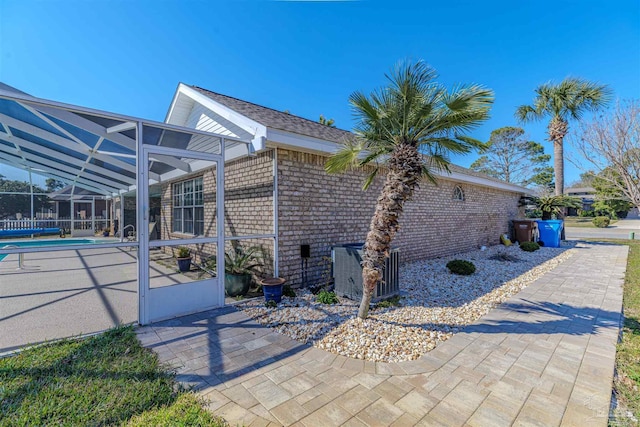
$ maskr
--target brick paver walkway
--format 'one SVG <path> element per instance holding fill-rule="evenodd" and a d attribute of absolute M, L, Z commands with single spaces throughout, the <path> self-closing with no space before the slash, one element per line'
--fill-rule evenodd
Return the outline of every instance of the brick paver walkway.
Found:
<path fill-rule="evenodd" d="M 483 318 L 418 360 L 391 364 L 368 362 L 339 356 L 299 343 L 259 325 L 231 307 L 172 320 L 138 329 L 139 337 L 144 345 L 154 349 L 162 360 L 176 366 L 179 381 L 192 385 L 210 401 L 209 408 L 230 422 L 253 426 L 280 425 L 329 426 L 408 426 L 413 425 L 476 426 L 540 425 L 547 426 L 606 426 L 611 392 L 616 344 L 621 321 L 622 288 L 628 248 L 624 246 L 579 244 L 575 255 Z"/>

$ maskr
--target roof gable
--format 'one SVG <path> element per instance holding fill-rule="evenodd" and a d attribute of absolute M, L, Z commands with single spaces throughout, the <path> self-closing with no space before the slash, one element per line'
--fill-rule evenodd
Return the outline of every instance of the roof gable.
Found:
<path fill-rule="evenodd" d="M 215 101 L 267 127 L 338 143 L 344 142 L 348 138 L 352 136 L 351 132 L 328 126 L 322 124 L 308 119 L 238 99 L 204 89 L 197 86 L 190 87 Z"/>

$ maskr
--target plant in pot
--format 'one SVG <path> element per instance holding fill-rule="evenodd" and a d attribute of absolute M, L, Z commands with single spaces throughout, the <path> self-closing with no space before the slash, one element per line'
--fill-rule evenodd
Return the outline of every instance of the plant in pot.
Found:
<path fill-rule="evenodd" d="M 238 246 L 229 251 L 225 252 L 225 291 L 228 296 L 233 297 L 247 294 L 251 285 L 252 273 L 259 267 L 264 266 L 260 261 L 262 257 L 262 247 L 255 246 L 245 249 Z"/>
<path fill-rule="evenodd" d="M 192 258 L 190 253 L 190 249 L 186 247 L 179 247 L 177 253 L 177 258 L 178 268 L 180 272 L 186 272 L 190 270 L 191 266 L 191 260 Z"/>
<path fill-rule="evenodd" d="M 110 231 L 110 229 L 108 228 L 104 228 L 102 231 L 103 238 L 104 237 L 109 237 Z"/>
<path fill-rule="evenodd" d="M 580 200 L 573 197 L 565 196 L 544 196 L 531 198 L 532 200 L 537 207 L 542 213 L 542 220 L 551 220 L 553 215 L 560 215 L 563 208 L 580 208 L 582 205 Z"/>

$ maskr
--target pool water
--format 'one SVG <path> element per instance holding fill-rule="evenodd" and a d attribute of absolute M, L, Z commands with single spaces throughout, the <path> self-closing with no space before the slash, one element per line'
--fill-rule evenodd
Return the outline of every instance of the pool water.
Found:
<path fill-rule="evenodd" d="M 0 249 L 10 249 L 6 246 L 15 246 L 20 248 L 27 247 L 41 247 L 54 246 L 77 245 L 90 245 L 100 243 L 104 243 L 106 242 L 92 239 L 57 239 L 55 240 L 40 240 L 18 241 L 0 241 Z M 0 262 L 8 255 L 5 254 L 0 254 Z"/>

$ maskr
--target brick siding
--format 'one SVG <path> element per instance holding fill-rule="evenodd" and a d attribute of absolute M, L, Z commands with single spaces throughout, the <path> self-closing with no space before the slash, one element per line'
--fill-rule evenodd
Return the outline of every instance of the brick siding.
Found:
<path fill-rule="evenodd" d="M 329 279 L 331 245 L 364 241 L 384 177 L 379 176 L 365 193 L 361 188 L 366 171 L 351 171 L 337 175 L 329 175 L 323 170 L 327 157 L 279 148 L 277 153 L 278 171 L 279 275 L 293 285 L 301 285 L 302 261 L 300 254 L 300 244 L 311 245 L 311 257 L 308 262 L 308 286 L 317 284 Z M 518 202 L 520 194 L 441 178 L 437 186 L 426 181 L 422 182 L 412 201 L 408 202 L 400 222 L 401 228 L 393 243 L 401 252 L 401 263 L 427 258 L 444 256 L 499 243 L 499 235 L 509 231 L 509 221 L 519 216 Z M 242 158 L 228 163 L 225 168 L 225 227 L 227 237 L 273 233 L 273 168 L 274 150 L 269 150 L 252 157 Z M 205 199 L 205 228 L 215 231 L 215 172 L 209 170 L 183 179 L 203 176 Z M 162 188 L 162 236 L 185 237 L 171 232 L 172 183 L 167 183 Z M 239 242 L 242 247 L 261 245 L 265 250 L 266 259 L 263 275 L 271 275 L 274 255 L 273 238 Z M 454 200 L 454 188 L 459 185 L 464 193 L 464 201 Z M 208 255 L 215 254 L 215 247 L 196 248 Z"/>
<path fill-rule="evenodd" d="M 308 284 L 314 284 L 326 280 L 331 245 L 364 241 L 384 177 L 378 177 L 366 192 L 361 189 L 365 171 L 351 171 L 337 175 L 328 175 L 324 170 L 325 156 L 278 149 L 278 181 L 280 274 L 294 284 L 301 284 L 301 269 L 300 244 L 311 244 L 311 256 L 308 263 Z M 499 243 L 499 235 L 509 231 L 509 220 L 517 217 L 519 194 L 440 178 L 438 187 L 424 180 L 413 199 L 407 203 L 400 221 L 401 229 L 392 244 L 401 250 L 401 262 L 405 263 L 426 258 L 443 256 Z M 453 200 L 454 189 L 458 185 L 464 190 L 465 201 Z"/>

